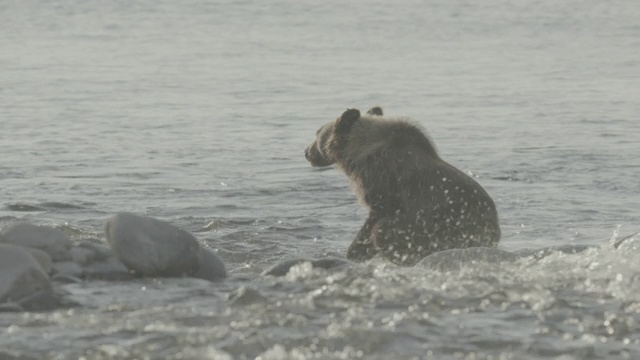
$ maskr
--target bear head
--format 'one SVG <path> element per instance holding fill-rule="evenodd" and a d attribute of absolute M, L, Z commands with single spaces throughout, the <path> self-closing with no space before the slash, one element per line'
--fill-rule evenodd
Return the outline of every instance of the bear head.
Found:
<path fill-rule="evenodd" d="M 356 109 L 347 109 L 342 115 L 335 120 L 328 123 L 316 131 L 316 140 L 311 143 L 305 150 L 305 157 L 313 167 L 323 167 L 335 164 L 338 160 L 340 150 L 346 137 L 356 121 L 360 120 L 361 116 L 360 111 Z M 367 114 L 371 116 L 383 116 L 382 109 L 377 106 L 370 109 Z"/>

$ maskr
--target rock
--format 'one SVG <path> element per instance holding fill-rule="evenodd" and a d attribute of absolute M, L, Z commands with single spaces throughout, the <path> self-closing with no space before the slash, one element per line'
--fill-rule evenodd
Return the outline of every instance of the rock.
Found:
<path fill-rule="evenodd" d="M 313 268 L 320 268 L 329 270 L 330 269 L 338 269 L 343 268 L 350 267 L 354 264 L 352 262 L 344 259 L 336 258 L 324 258 L 318 259 L 312 261 Z"/>
<path fill-rule="evenodd" d="M 11 302 L 16 303 L 28 310 L 31 309 L 47 309 L 57 306 L 57 301 L 49 277 L 42 267 L 29 251 L 19 246 L 4 244 L 0 244 L 0 303 L 7 302 Z"/>
<path fill-rule="evenodd" d="M 71 257 L 73 261 L 81 265 L 87 265 L 93 262 L 97 261 L 106 260 L 109 258 L 114 257 L 114 255 L 110 248 L 106 246 L 92 243 L 88 242 L 84 242 L 73 246 L 70 250 Z"/>
<path fill-rule="evenodd" d="M 263 271 L 261 275 L 266 276 L 266 275 L 275 276 L 285 276 L 293 266 L 306 262 L 311 262 L 312 268 L 333 269 L 340 269 L 352 266 L 352 262 L 344 259 L 335 258 L 311 259 L 298 258 L 284 261 L 275 265 L 270 268 Z"/>
<path fill-rule="evenodd" d="M 80 265 L 85 265 L 90 263 L 95 260 L 95 254 L 92 250 L 85 247 L 77 246 L 73 246 L 70 251 L 71 257 L 74 262 Z"/>
<path fill-rule="evenodd" d="M 226 270 L 223 261 L 213 252 L 207 248 L 201 247 L 199 254 L 199 266 L 197 271 L 193 275 L 193 277 L 204 279 L 212 281 L 222 279 L 226 277 Z"/>
<path fill-rule="evenodd" d="M 58 262 L 53 264 L 53 273 L 57 276 L 70 276 L 82 278 L 84 271 L 82 266 L 73 261 L 65 261 L 63 262 Z"/>
<path fill-rule="evenodd" d="M 24 247 L 24 249 L 28 251 L 38 262 L 46 273 L 49 274 L 52 272 L 53 262 L 49 255 L 45 252 L 36 248 Z"/>
<path fill-rule="evenodd" d="M 68 283 L 68 279 L 74 279 L 78 278 L 89 279 L 112 280 L 125 280 L 133 277 L 128 268 L 120 261 L 109 247 L 94 243 L 88 242 L 83 242 L 73 246 L 70 251 L 71 257 L 73 261 L 69 264 L 65 263 L 64 267 L 58 267 L 58 271 L 54 276 L 54 280 Z"/>
<path fill-rule="evenodd" d="M 532 257 L 537 260 L 539 260 L 553 253 L 557 252 L 567 254 L 576 254 L 591 248 L 594 248 L 594 246 L 584 245 L 558 245 L 560 246 L 555 246 L 537 249 L 522 249 L 516 251 L 513 253 L 521 257 Z"/>
<path fill-rule="evenodd" d="M 70 260 L 71 258 L 69 251 L 71 245 L 71 241 L 67 235 L 61 231 L 51 227 L 45 226 L 39 226 L 27 223 L 16 223 L 4 228 L 0 233 L 5 243 L 38 249 L 47 253 L 54 262 Z"/>
<path fill-rule="evenodd" d="M 69 284 L 81 283 L 84 280 L 76 276 L 63 274 L 61 273 L 59 274 L 52 274 L 51 279 L 54 283 Z"/>
<path fill-rule="evenodd" d="M 26 310 L 21 306 L 22 305 L 15 303 L 12 302 L 8 303 L 4 303 L 0 304 L 0 313 L 5 312 L 22 312 Z M 0 356 L 0 359 L 5 359 L 1 356 Z M 2 353 L 0 353 L 0 355 L 2 355 Z"/>
<path fill-rule="evenodd" d="M 472 265 L 481 263 L 492 264 L 499 264 L 505 262 L 513 262 L 521 257 L 510 252 L 490 247 L 475 247 L 477 248 L 455 249 L 446 250 L 430 254 L 414 266 L 440 271 L 455 271 L 459 270 L 466 265 Z"/>
<path fill-rule="evenodd" d="M 242 286 L 237 289 L 229 294 L 227 299 L 231 306 L 244 306 L 254 304 L 267 303 L 267 298 L 262 295 L 258 290 L 248 287 Z"/>
<path fill-rule="evenodd" d="M 107 221 L 105 228 L 105 233 L 108 241 L 117 258 L 129 269 L 138 275 L 147 276 L 164 276 L 168 277 L 190 275 L 197 273 L 200 262 L 200 245 L 193 235 L 184 230 L 162 221 L 129 213 L 118 213 Z"/>
<path fill-rule="evenodd" d="M 64 303 L 64 299 L 59 296 L 56 292 L 49 289 L 43 289 L 25 297 L 20 300 L 19 303 L 25 310 L 30 311 L 46 311 L 55 309 L 61 306 L 68 306 L 73 304 L 67 303 L 69 304 Z"/>
<path fill-rule="evenodd" d="M 613 242 L 613 246 L 618 249 L 633 248 L 633 249 L 637 248 L 638 244 L 640 243 L 639 238 L 640 240 L 640 235 L 639 237 L 640 231 L 620 239 L 616 240 Z"/>
<path fill-rule="evenodd" d="M 112 257 L 102 260 L 95 261 L 87 265 L 83 269 L 83 274 L 84 278 L 89 279 L 112 280 L 126 280 L 132 278 L 132 274 L 126 266 L 116 258 L 113 255 Z"/>

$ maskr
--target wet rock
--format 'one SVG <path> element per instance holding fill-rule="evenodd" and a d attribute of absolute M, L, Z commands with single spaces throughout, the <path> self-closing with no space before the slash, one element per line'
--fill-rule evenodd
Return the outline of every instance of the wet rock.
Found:
<path fill-rule="evenodd" d="M 617 249 L 623 250 L 630 249 L 637 249 L 639 244 L 640 244 L 640 232 L 635 233 L 617 240 L 613 243 L 613 246 Z"/>
<path fill-rule="evenodd" d="M 263 271 L 261 275 L 266 276 L 266 275 L 275 276 L 285 276 L 293 266 L 306 262 L 311 263 L 312 268 L 333 269 L 339 269 L 352 266 L 352 262 L 344 259 L 335 258 L 309 259 L 299 258 L 297 259 L 286 260 L 275 265 L 270 268 Z"/>
<path fill-rule="evenodd" d="M 11 302 L 7 302 L 9 303 L 4 303 L 0 304 L 0 313 L 5 312 L 22 312 L 26 310 L 19 304 Z M 5 359 L 1 357 L 0 355 L 0 359 Z M 1 356 L 3 354 L 1 353 L 0 353 Z"/>
<path fill-rule="evenodd" d="M 95 244 L 91 243 L 81 243 L 72 247 L 70 250 L 71 257 L 73 261 L 81 265 L 86 265 L 91 263 L 97 260 L 105 259 L 111 256 L 114 256 L 112 252 L 108 247 Z"/>
<path fill-rule="evenodd" d="M 86 265 L 83 269 L 83 277 L 87 279 L 114 280 L 124 280 L 131 279 L 133 276 L 127 267 L 120 261 L 116 258 L 112 256 L 112 257 L 102 260 L 98 260 Z"/>
<path fill-rule="evenodd" d="M 75 245 L 71 248 L 70 253 L 73 261 L 76 265 L 67 264 L 54 276 L 54 280 L 63 279 L 65 274 L 71 278 L 110 280 L 122 280 L 129 279 L 133 277 L 128 268 L 120 261 L 109 247 L 91 242 L 84 242 Z"/>
<path fill-rule="evenodd" d="M 266 303 L 268 298 L 264 297 L 258 290 L 248 287 L 242 286 L 236 290 L 230 293 L 228 297 L 228 300 L 231 306 L 244 306 L 254 304 Z"/>
<path fill-rule="evenodd" d="M 26 309 L 41 309 L 53 307 L 57 305 L 56 298 L 49 277 L 40 264 L 29 251 L 19 246 L 4 244 L 0 244 L 0 303 L 10 302 L 18 304 Z"/>
<path fill-rule="evenodd" d="M 201 247 L 199 254 L 199 267 L 197 271 L 193 274 L 193 277 L 204 279 L 212 281 L 222 279 L 226 277 L 226 271 L 225 266 L 222 260 L 213 252 L 207 248 Z"/>
<path fill-rule="evenodd" d="M 344 259 L 336 258 L 324 258 L 312 260 L 312 264 L 314 268 L 331 269 L 338 269 L 347 267 L 351 267 L 353 264 L 352 262 Z"/>
<path fill-rule="evenodd" d="M 532 257 L 537 260 L 539 260 L 553 253 L 559 252 L 566 254 L 576 254 L 584 251 L 594 247 L 587 245 L 562 245 L 558 246 L 555 246 L 537 249 L 522 249 L 516 251 L 513 253 L 521 257 Z"/>
<path fill-rule="evenodd" d="M 47 274 L 51 274 L 53 265 L 53 262 L 49 255 L 45 252 L 36 248 L 24 247 L 24 249 L 28 251 L 38 262 Z"/>
<path fill-rule="evenodd" d="M 80 278 L 76 276 L 64 274 L 60 273 L 61 274 L 52 274 L 51 279 L 54 283 L 69 284 L 81 283 L 83 280 Z"/>
<path fill-rule="evenodd" d="M 53 310 L 62 306 L 68 306 L 73 304 L 67 304 L 61 296 L 54 291 L 50 289 L 43 289 L 21 299 L 19 303 L 25 310 L 30 311 L 44 311 Z"/>
<path fill-rule="evenodd" d="M 61 231 L 51 227 L 45 226 L 39 226 L 27 223 L 16 223 L 4 228 L 0 233 L 2 237 L 1 241 L 11 244 L 38 249 L 47 253 L 54 262 L 61 261 L 66 261 L 71 259 L 69 251 L 71 247 L 71 241 L 67 235 Z"/>
<path fill-rule="evenodd" d="M 196 239 L 189 233 L 170 224 L 159 220 L 127 213 L 119 213 L 108 220 L 105 229 L 106 237 L 117 258 L 129 269 L 140 275 L 149 276 L 179 276 L 196 273 L 198 267 L 200 246 Z"/>
<path fill-rule="evenodd" d="M 207 279 L 218 279 L 226 276 L 223 262 L 213 253 L 201 247 L 193 235 L 186 231 L 170 224 L 159 220 L 127 213 L 119 213 L 108 220 L 105 229 L 106 236 L 116 257 L 129 269 L 138 275 L 147 276 L 159 276 L 172 277 L 185 275 Z"/>
<path fill-rule="evenodd" d="M 84 271 L 83 270 L 82 266 L 72 261 L 65 261 L 63 262 L 58 262 L 53 264 L 53 272 L 55 275 L 64 276 L 82 277 Z"/>
<path fill-rule="evenodd" d="M 481 263 L 494 264 L 498 264 L 506 262 L 513 262 L 521 257 L 511 252 L 489 247 L 475 247 L 477 248 L 455 249 L 446 250 L 430 254 L 414 266 L 439 271 L 453 271 L 460 270 L 463 266 Z"/>

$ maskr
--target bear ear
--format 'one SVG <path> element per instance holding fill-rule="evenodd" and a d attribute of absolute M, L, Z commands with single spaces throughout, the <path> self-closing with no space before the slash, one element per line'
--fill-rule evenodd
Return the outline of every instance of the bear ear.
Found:
<path fill-rule="evenodd" d="M 335 131 L 339 133 L 342 132 L 346 132 L 350 130 L 352 126 L 361 116 L 360 111 L 356 109 L 347 109 L 336 121 Z"/>
<path fill-rule="evenodd" d="M 375 106 L 373 107 L 367 111 L 367 114 L 370 115 L 379 116 L 383 116 L 383 112 L 382 108 L 378 106 Z"/>

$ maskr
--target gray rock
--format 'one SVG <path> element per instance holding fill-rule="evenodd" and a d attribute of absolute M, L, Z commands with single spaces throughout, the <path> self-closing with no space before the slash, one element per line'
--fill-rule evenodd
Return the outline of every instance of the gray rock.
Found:
<path fill-rule="evenodd" d="M 57 276 L 65 276 L 82 277 L 84 272 L 83 267 L 75 262 L 73 261 L 65 261 L 63 262 L 58 262 L 53 264 L 53 273 Z"/>
<path fill-rule="evenodd" d="M 95 254 L 92 250 L 85 247 L 77 246 L 73 246 L 70 250 L 71 259 L 76 263 L 80 265 L 87 265 L 95 260 Z"/>
<path fill-rule="evenodd" d="M 21 299 L 20 299 L 19 303 L 25 310 L 30 311 L 44 311 L 53 310 L 59 307 L 64 306 L 69 306 L 73 304 L 69 303 L 66 303 L 62 297 L 54 291 L 50 289 L 43 289 L 36 292 Z"/>
<path fill-rule="evenodd" d="M 613 243 L 613 246 L 618 249 L 624 249 L 629 248 L 636 249 L 640 243 L 640 235 L 639 237 L 640 231 L 635 233 L 617 240 Z"/>
<path fill-rule="evenodd" d="M 207 248 L 201 247 L 199 254 L 199 266 L 197 271 L 193 275 L 193 277 L 209 280 L 211 281 L 218 280 L 225 278 L 227 274 L 223 261 L 213 252 Z"/>
<path fill-rule="evenodd" d="M 0 244 L 0 303 L 7 302 L 17 303 L 26 309 L 33 308 L 45 308 L 49 305 L 54 306 L 55 298 L 49 277 L 42 267 L 29 251 L 19 246 L 4 244 Z"/>
<path fill-rule="evenodd" d="M 68 282 L 68 279 L 78 279 L 125 280 L 134 277 L 127 267 L 120 261 L 109 247 L 91 242 L 83 242 L 73 246 L 70 251 L 73 262 L 69 263 L 65 263 L 64 267 L 59 267 L 57 272 L 52 279 L 62 282 Z"/>
<path fill-rule="evenodd" d="M 102 260 L 98 260 L 86 265 L 83 269 L 83 274 L 84 278 L 89 279 L 112 280 L 124 280 L 131 279 L 133 275 L 125 265 L 116 258 L 112 256 L 112 257 Z"/>
<path fill-rule="evenodd" d="M 81 283 L 83 280 L 77 276 L 62 274 L 63 273 L 57 274 L 54 273 L 51 277 L 52 282 L 59 284 L 70 284 Z"/>
<path fill-rule="evenodd" d="M 139 275 L 146 276 L 181 276 L 194 274 L 199 270 L 200 256 L 200 246 L 197 240 L 189 232 L 162 221 L 129 213 L 118 213 L 107 221 L 105 228 L 106 237 L 117 258 L 129 269 Z"/>
<path fill-rule="evenodd" d="M 38 262 L 46 273 L 49 274 L 52 272 L 53 262 L 49 255 L 45 252 L 36 248 L 24 247 L 24 249 L 28 251 Z"/>
<path fill-rule="evenodd" d="M 61 231 L 51 227 L 45 226 L 39 226 L 27 223 L 16 223 L 4 228 L 0 233 L 2 236 L 2 241 L 10 244 L 33 248 L 41 250 L 47 253 L 54 262 L 70 260 L 71 257 L 69 251 L 71 245 L 71 241 L 67 235 Z"/>
<path fill-rule="evenodd" d="M 344 259 L 335 258 L 309 259 L 300 258 L 296 259 L 286 260 L 271 267 L 262 272 L 263 276 L 269 275 L 272 276 L 285 276 L 293 266 L 297 265 L 304 262 L 310 262 L 313 268 L 332 269 L 340 269 L 352 266 L 352 262 Z"/>
<path fill-rule="evenodd" d="M 440 271 L 455 271 L 460 270 L 463 266 L 467 266 L 477 264 L 498 264 L 508 262 L 513 262 L 521 257 L 511 252 L 489 247 L 475 247 L 477 248 L 455 249 L 446 250 L 430 254 L 414 266 Z"/>
<path fill-rule="evenodd" d="M 9 303 L 4 303 L 0 304 L 0 313 L 5 312 L 22 312 L 26 310 L 19 304 L 11 302 L 7 302 Z M 0 356 L 0 359 L 5 359 L 1 356 Z M 0 355 L 2 355 L 2 353 L 0 353 Z"/>
<path fill-rule="evenodd" d="M 227 299 L 231 306 L 244 306 L 254 304 L 261 304 L 267 302 L 267 298 L 261 294 L 258 290 L 248 287 L 242 286 L 237 289 L 229 294 Z"/>
<path fill-rule="evenodd" d="M 521 257 L 532 257 L 537 260 L 539 260 L 549 255 L 554 253 L 575 254 L 579 253 L 591 248 L 594 248 L 594 246 L 584 245 L 558 245 L 560 246 L 555 246 L 536 249 L 522 249 L 516 251 L 513 253 Z"/>
<path fill-rule="evenodd" d="M 70 253 L 73 261 L 81 265 L 87 265 L 93 262 L 106 260 L 115 256 L 111 249 L 106 246 L 89 242 L 83 242 L 78 244 L 77 244 L 70 249 Z"/>

